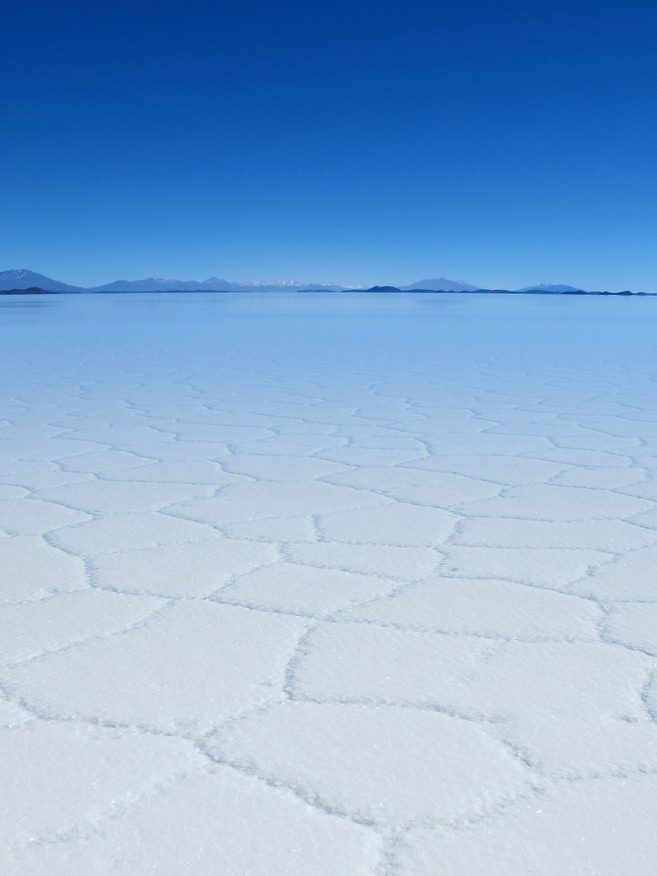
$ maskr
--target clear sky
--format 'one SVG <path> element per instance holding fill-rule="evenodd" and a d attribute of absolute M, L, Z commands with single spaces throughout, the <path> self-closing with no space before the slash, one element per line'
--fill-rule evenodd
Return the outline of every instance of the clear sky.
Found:
<path fill-rule="evenodd" d="M 444 275 L 486 286 L 514 287 L 535 282 L 564 282 L 591 288 L 657 289 L 657 3 L 502 0 L 300 2 L 127 0 L 11 3 L 2 19 L 0 269 L 24 266 L 72 283 L 90 284 L 155 275 L 199 280 L 214 274 L 231 280 L 292 278 L 342 283 L 407 282 Z"/>

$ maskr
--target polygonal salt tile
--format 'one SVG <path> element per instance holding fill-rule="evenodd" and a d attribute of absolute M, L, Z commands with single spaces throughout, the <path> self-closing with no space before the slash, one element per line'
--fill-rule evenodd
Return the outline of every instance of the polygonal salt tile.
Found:
<path fill-rule="evenodd" d="M 390 592 L 397 585 L 395 581 L 374 575 L 366 575 L 334 569 L 326 569 L 285 562 L 264 568 L 241 576 L 235 583 L 223 589 L 220 595 L 221 601 L 244 605 L 265 610 L 284 611 L 312 616 L 325 616 L 365 600 Z"/>
<path fill-rule="evenodd" d="M 122 514 L 91 520 L 80 525 L 59 530 L 51 536 L 51 541 L 68 550 L 84 555 L 94 555 L 121 550 L 139 549 L 159 545 L 183 544 L 214 537 L 217 533 L 209 526 L 156 512 L 139 512 Z"/>
<path fill-rule="evenodd" d="M 224 426 L 261 426 L 266 428 L 279 422 L 280 417 L 245 410 L 232 398 L 228 403 L 232 407 L 219 409 L 208 406 L 186 411 L 181 416 L 179 411 L 172 411 L 174 422 L 186 425 L 210 424 Z"/>
<path fill-rule="evenodd" d="M 631 551 L 599 567 L 573 585 L 572 591 L 581 595 L 609 601 L 630 601 L 657 602 L 657 546 L 653 545 Z"/>
<path fill-rule="evenodd" d="M 593 549 L 602 551 L 619 552 L 654 543 L 657 539 L 657 534 L 633 523 L 615 520 L 605 520 L 566 522 L 554 522 L 538 520 L 518 520 L 510 518 L 476 518 L 463 520 L 459 526 L 459 531 L 451 540 L 453 544 L 479 546 L 504 547 Z"/>
<path fill-rule="evenodd" d="M 103 443 L 101 438 L 84 441 L 77 438 L 73 439 L 58 437 L 38 436 L 31 432 L 27 435 L 24 431 L 19 437 L 15 436 L 10 437 L 4 434 L 0 438 L 0 456 L 3 460 L 34 461 L 40 464 L 87 450 L 91 451 L 100 449 L 99 445 Z"/>
<path fill-rule="evenodd" d="M 156 510 L 169 504 L 189 498 L 211 495 L 215 488 L 209 486 L 186 484 L 152 483 L 136 483 L 94 480 L 95 481 L 63 486 L 41 491 L 39 497 L 57 502 L 61 502 L 86 512 L 113 513 Z"/>
<path fill-rule="evenodd" d="M 333 449 L 321 451 L 317 456 L 323 459 L 344 464 L 350 466 L 390 466 L 413 461 L 422 455 L 422 449 L 419 445 L 416 449 L 404 449 L 351 446 L 339 447 Z"/>
<path fill-rule="evenodd" d="M 375 506 L 386 504 L 389 500 L 376 495 L 320 482 L 316 483 L 293 482 L 289 483 L 251 483 L 228 486 L 215 498 L 191 501 L 173 506 L 168 510 L 182 518 L 219 525 L 276 516 L 286 517 L 317 514 L 366 506 Z"/>
<path fill-rule="evenodd" d="M 139 453 L 141 446 L 153 441 L 153 430 L 148 426 L 137 420 L 119 423 L 115 414 L 111 414 L 114 423 L 103 423 L 98 416 L 92 418 L 88 416 L 84 418 L 82 425 L 76 427 L 70 438 L 64 444 L 62 439 L 50 439 L 51 442 L 62 441 L 62 448 L 56 455 L 60 457 L 67 457 L 87 450 L 91 451 L 105 449 L 120 449 Z M 54 453 L 50 458 L 56 458 Z"/>
<path fill-rule="evenodd" d="M 211 541 L 194 542 L 182 545 L 164 545 L 156 547 L 102 555 L 93 560 L 93 568 L 97 582 L 103 586 L 121 591 L 147 593 L 171 596 L 208 596 L 233 578 L 276 560 L 277 552 L 275 547 L 268 544 L 217 538 Z"/>
<path fill-rule="evenodd" d="M 489 480 L 502 484 L 514 485 L 543 482 L 563 471 L 564 466 L 542 460 L 510 456 L 500 456 L 476 454 L 464 455 L 449 455 L 435 454 L 402 466 L 420 470 L 448 472 L 459 474 L 478 479 Z"/>
<path fill-rule="evenodd" d="M 502 455 L 514 455 L 522 453 L 528 454 L 533 453 L 537 454 L 542 451 L 553 447 L 552 443 L 545 437 L 525 435 L 503 435 L 487 432 L 474 435 L 440 436 L 433 438 L 431 442 L 431 452 L 437 455 L 453 454 L 459 456 L 466 453 Z"/>
<path fill-rule="evenodd" d="M 404 501 L 431 506 L 450 506 L 495 496 L 500 492 L 498 485 L 460 475 L 440 472 L 430 472 L 397 467 L 378 467 L 358 470 L 331 476 L 330 483 L 350 486 L 358 490 L 371 491 Z"/>
<path fill-rule="evenodd" d="M 162 436 L 156 441 L 151 438 L 149 442 L 142 444 L 139 449 L 140 453 L 153 458 L 161 462 L 192 461 L 206 462 L 210 460 L 220 459 L 231 454 L 227 446 L 219 442 L 183 441 L 172 440 L 172 436 Z"/>
<path fill-rule="evenodd" d="M 654 876 L 654 812 L 657 808 L 657 779 L 654 775 L 581 782 L 560 787 L 520 801 L 495 817 L 466 826 L 458 830 L 418 828 L 406 835 L 392 856 L 396 870 L 409 876 L 435 876 L 437 860 L 442 873 L 463 876 L 497 876 L 502 873 L 512 876 L 555 876 L 617 876 L 624 873 L 634 876 Z"/>
<path fill-rule="evenodd" d="M 637 437 L 625 437 L 609 434 L 598 434 L 588 431 L 585 437 L 576 436 L 560 437 L 556 443 L 561 448 L 584 451 L 588 453 L 593 451 L 622 453 L 626 451 L 632 452 L 641 445 Z"/>
<path fill-rule="evenodd" d="M 393 707 L 371 708 L 355 705 L 290 703 L 244 719 L 226 728 L 215 741 L 209 740 L 210 753 L 248 770 L 255 770 L 270 782 L 289 784 L 325 806 L 385 824 L 405 823 L 415 819 L 452 819 L 478 816 L 525 789 L 523 774 L 517 762 L 477 724 L 435 712 Z M 439 788 L 450 789 L 441 794 Z"/>
<path fill-rule="evenodd" d="M 619 451 L 610 452 L 602 450 L 590 449 L 572 449 L 564 447 L 551 447 L 537 452 L 536 458 L 553 461 L 565 465 L 592 467 L 631 466 L 632 458 Z"/>
<path fill-rule="evenodd" d="M 239 442 L 239 452 L 245 454 L 263 455 L 270 458 L 282 456 L 287 457 L 312 456 L 329 448 L 342 446 L 346 439 L 338 437 L 332 438 L 327 436 L 323 437 L 296 435 L 292 436 L 279 435 L 253 441 Z"/>
<path fill-rule="evenodd" d="M 657 479 L 653 476 L 648 480 L 644 480 L 643 482 L 623 487 L 622 492 L 632 496 L 648 499 L 653 501 L 653 509 L 654 507 L 654 503 L 657 499 Z"/>
<path fill-rule="evenodd" d="M 576 643 L 507 643 L 486 662 L 482 662 L 464 683 L 454 686 L 443 702 L 444 706 L 462 711 L 470 709 L 498 716 L 504 720 L 491 726 L 491 731 L 510 741 L 539 763 L 549 775 L 561 778 L 643 768 L 657 769 L 657 734 L 652 723 L 647 719 L 641 697 L 649 663 L 644 655 L 607 644 L 583 642 Z"/>
<path fill-rule="evenodd" d="M 361 448 L 368 451 L 373 450 L 415 451 L 424 452 L 424 448 L 422 443 L 417 437 L 406 435 L 400 433 L 386 435 L 374 434 L 370 431 L 358 435 L 354 435 L 348 446 L 355 448 Z"/>
<path fill-rule="evenodd" d="M 61 468 L 65 471 L 95 474 L 101 474 L 109 471 L 124 470 L 144 465 L 149 460 L 142 456 L 121 450 L 109 450 L 104 450 L 82 453 L 60 459 Z"/>
<path fill-rule="evenodd" d="M 572 521 L 606 519 L 622 519 L 650 509 L 651 505 L 647 501 L 610 491 L 577 487 L 569 487 L 545 485 L 515 487 L 505 491 L 505 495 L 479 501 L 472 501 L 466 507 L 468 514 L 490 517 L 508 517 L 555 521 Z"/>
<path fill-rule="evenodd" d="M 131 733 L 121 734 L 111 729 L 42 721 L 34 721 L 13 729 L 0 729 L 3 754 L 0 776 L 3 792 L 3 805 L 0 811 L 0 834 L 5 838 L 0 847 L 0 855 L 7 856 L 10 847 L 38 845 L 41 837 L 55 838 L 70 831 L 82 833 L 113 813 L 119 813 L 140 795 L 200 767 L 203 759 L 192 747 L 177 739 Z M 22 871 L 7 869 L 8 873 Z"/>
<path fill-rule="evenodd" d="M 241 481 L 238 476 L 227 474 L 218 462 L 198 460 L 172 460 L 147 462 L 138 467 L 132 468 L 128 471 L 114 471 L 104 474 L 106 480 L 140 483 L 159 483 L 208 485 L 217 488 Z"/>
<path fill-rule="evenodd" d="M 464 546 L 455 546 L 445 548 L 447 557 L 441 571 L 445 575 L 487 579 L 491 578 L 506 579 L 534 585 L 562 589 L 609 559 L 608 554 L 596 551 L 555 548 L 507 548 Z"/>
<path fill-rule="evenodd" d="M 442 554 L 432 548 L 420 547 L 392 546 L 375 544 L 346 544 L 331 542 L 291 544 L 286 547 L 286 553 L 292 561 L 322 568 L 342 569 L 347 571 L 386 576 L 401 581 L 414 581 L 425 577 L 434 571 L 443 559 Z"/>
<path fill-rule="evenodd" d="M 317 537 L 313 520 L 306 517 L 274 517 L 226 524 L 221 527 L 230 537 L 274 542 L 315 541 Z"/>
<path fill-rule="evenodd" d="M 37 536 L 13 536 L 0 539 L 0 567 L 2 574 L 0 581 L 0 603 L 17 602 L 41 598 L 51 592 L 78 590 L 87 586 L 83 564 L 78 558 L 70 556 L 46 543 L 43 539 Z"/>
<path fill-rule="evenodd" d="M 194 601 L 179 604 L 143 628 L 131 630 L 120 636 L 81 644 L 69 652 L 49 654 L 40 660 L 14 668 L 8 678 L 11 689 L 17 691 L 31 704 L 38 703 L 43 710 L 59 716 L 79 715 L 91 720 L 143 726 L 167 732 L 204 732 L 247 706 L 255 706 L 275 695 L 282 685 L 283 671 L 302 629 L 301 620 L 281 615 L 272 615 L 205 601 Z"/>
<path fill-rule="evenodd" d="M 89 515 L 83 512 L 66 507 L 62 505 L 29 497 L 24 498 L 0 500 L 0 528 L 13 535 L 41 535 L 56 529 L 84 521 L 89 519 Z"/>
<path fill-rule="evenodd" d="M 282 482 L 312 480 L 344 471 L 346 467 L 341 464 L 306 456 L 281 456 L 271 457 L 266 455 L 242 454 L 235 454 L 221 463 L 225 472 L 246 475 L 260 481 Z"/>
<path fill-rule="evenodd" d="M 276 427 L 272 427 L 272 431 L 275 431 L 277 435 L 296 438 L 297 436 L 315 439 L 318 437 L 333 436 L 337 434 L 337 426 L 332 423 L 322 423 L 314 421 L 298 422 L 294 422 L 279 423 Z M 304 415 L 308 417 L 309 411 L 304 408 Z"/>
<path fill-rule="evenodd" d="M 5 664 L 27 659 L 45 651 L 57 649 L 74 642 L 122 630 L 150 616 L 160 607 L 162 601 L 154 599 L 113 594 L 96 590 L 86 590 L 75 593 L 63 593 L 54 597 L 16 606 L 0 606 L 0 663 Z"/>
<path fill-rule="evenodd" d="M 657 602 L 652 604 L 638 603 L 615 604 L 605 618 L 603 628 L 605 638 L 611 641 L 616 642 L 631 649 L 636 649 L 657 656 Z"/>
<path fill-rule="evenodd" d="M 601 416 L 591 418 L 587 425 L 591 428 L 609 433 L 610 436 L 617 437 L 631 437 L 641 439 L 649 436 L 653 437 L 657 437 L 657 422 L 647 418 L 635 419 L 631 419 L 627 417 L 613 416 Z"/>
<path fill-rule="evenodd" d="M 392 503 L 378 508 L 347 511 L 320 516 L 319 523 L 323 534 L 328 538 L 347 543 L 393 544 L 411 546 L 441 545 L 453 531 L 457 518 L 452 514 L 441 509 L 396 503 Z"/>
<path fill-rule="evenodd" d="M 491 425 L 490 421 L 472 415 L 461 417 L 447 414 L 437 417 L 412 420 L 413 430 L 419 430 L 421 434 L 433 437 L 437 435 L 444 436 L 451 436 L 464 434 L 477 436 Z"/>
<path fill-rule="evenodd" d="M 391 598 L 381 598 L 347 611 L 343 617 L 391 625 L 400 628 L 522 640 L 595 638 L 600 611 L 594 603 L 548 590 L 506 581 L 438 578 L 416 584 Z"/>
<path fill-rule="evenodd" d="M 638 484 L 646 479 L 646 471 L 640 468 L 631 467 L 617 468 L 607 468 L 598 467 L 594 468 L 578 468 L 563 473 L 552 479 L 552 484 L 559 485 L 581 487 L 587 487 L 599 489 L 610 489 L 623 488 Z M 634 495 L 642 495 L 640 490 L 638 494 L 633 490 L 628 490 Z"/>
<path fill-rule="evenodd" d="M 29 490 L 23 487 L 0 483 L 0 500 L 19 499 L 29 495 Z"/>
<path fill-rule="evenodd" d="M 285 789 L 274 789 L 255 779 L 224 768 L 218 768 L 211 772 L 198 772 L 133 807 L 121 818 L 109 820 L 97 837 L 28 849 L 6 858 L 16 872 L 29 873 L 33 876 L 50 876 L 54 873 L 83 874 L 87 876 L 133 876 L 150 873 L 166 876 L 206 876 L 210 874 L 242 874 L 252 876 L 333 876 L 337 873 L 373 874 L 379 861 L 381 840 L 373 830 L 304 802 Z"/>
<path fill-rule="evenodd" d="M 29 721 L 35 720 L 32 715 L 21 708 L 17 705 L 7 700 L 0 700 L 0 727 L 11 728 L 17 727 Z"/>
<path fill-rule="evenodd" d="M 536 422 L 534 416 L 529 420 L 494 426 L 494 434 L 502 435 L 543 436 L 551 438 L 560 438 L 564 436 L 581 436 L 585 440 L 589 433 L 586 428 L 576 423 L 572 423 L 563 419 L 559 420 L 543 421 Z"/>
<path fill-rule="evenodd" d="M 221 443 L 238 444 L 244 441 L 267 437 L 272 434 L 267 427 L 239 426 L 220 424 L 196 424 L 176 423 L 171 425 L 169 431 L 183 441 L 205 441 Z"/>
<path fill-rule="evenodd" d="M 290 685 L 293 695 L 317 701 L 330 701 L 410 704 L 422 707 L 439 706 L 442 697 L 454 685 L 465 681 L 490 651 L 491 643 L 476 639 L 456 638 L 430 633 L 403 631 L 362 623 L 340 623 L 321 624 L 307 636 L 294 662 Z"/>
<path fill-rule="evenodd" d="M 632 518 L 632 523 L 643 528 L 644 527 L 649 530 L 653 531 L 657 530 L 657 506 L 653 510 L 643 513 L 638 514 Z"/>
<path fill-rule="evenodd" d="M 24 489 L 39 490 L 54 486 L 84 481 L 92 478 L 90 474 L 67 471 L 62 471 L 55 463 L 24 460 L 13 461 L 3 460 L 0 464 L 0 481 L 18 486 Z"/>

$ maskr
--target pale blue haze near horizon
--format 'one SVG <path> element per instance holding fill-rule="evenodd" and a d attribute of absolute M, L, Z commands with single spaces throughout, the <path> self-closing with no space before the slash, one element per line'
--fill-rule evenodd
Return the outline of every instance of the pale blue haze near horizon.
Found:
<path fill-rule="evenodd" d="M 186 292 L 0 297 L 1 329 L 5 362 L 38 349 L 43 362 L 46 348 L 60 370 L 70 361 L 76 371 L 85 360 L 91 368 L 115 362 L 119 352 L 125 349 L 125 367 L 142 360 L 150 369 L 167 354 L 195 364 L 202 354 L 218 366 L 228 357 L 249 375 L 270 361 L 301 370 L 308 364 L 330 368 L 339 380 L 348 381 L 352 366 L 381 367 L 388 378 L 394 378 L 396 363 L 402 370 L 415 360 L 427 369 L 417 373 L 417 380 L 428 383 L 440 377 L 441 367 L 453 371 L 497 362 L 510 380 L 528 381 L 538 378 L 542 368 L 576 374 L 580 369 L 603 376 L 606 367 L 631 369 L 635 365 L 653 367 L 657 359 L 654 342 L 657 321 L 657 298 L 513 295 L 489 293 L 408 295 L 403 293 L 192 293 Z M 221 371 L 208 376 L 220 382 Z"/>

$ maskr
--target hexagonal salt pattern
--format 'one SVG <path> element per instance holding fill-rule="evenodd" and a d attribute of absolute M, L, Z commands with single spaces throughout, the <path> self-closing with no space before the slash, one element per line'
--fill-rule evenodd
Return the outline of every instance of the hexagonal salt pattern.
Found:
<path fill-rule="evenodd" d="M 8 876 L 498 876 L 652 875 L 656 868 L 653 816 L 657 802 L 657 402 L 656 305 L 651 301 L 411 296 L 171 297 L 54 298 L 36 308 L 0 300 L 0 786 L 0 871 Z"/>

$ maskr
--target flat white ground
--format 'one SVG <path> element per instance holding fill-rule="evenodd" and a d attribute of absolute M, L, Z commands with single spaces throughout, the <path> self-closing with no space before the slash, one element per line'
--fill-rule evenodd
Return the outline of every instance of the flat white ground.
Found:
<path fill-rule="evenodd" d="M 449 297 L 67 296 L 0 303 L 0 871 L 8 876 L 516 876 L 652 876 L 657 870 L 657 382 L 657 303 L 647 300 Z"/>

